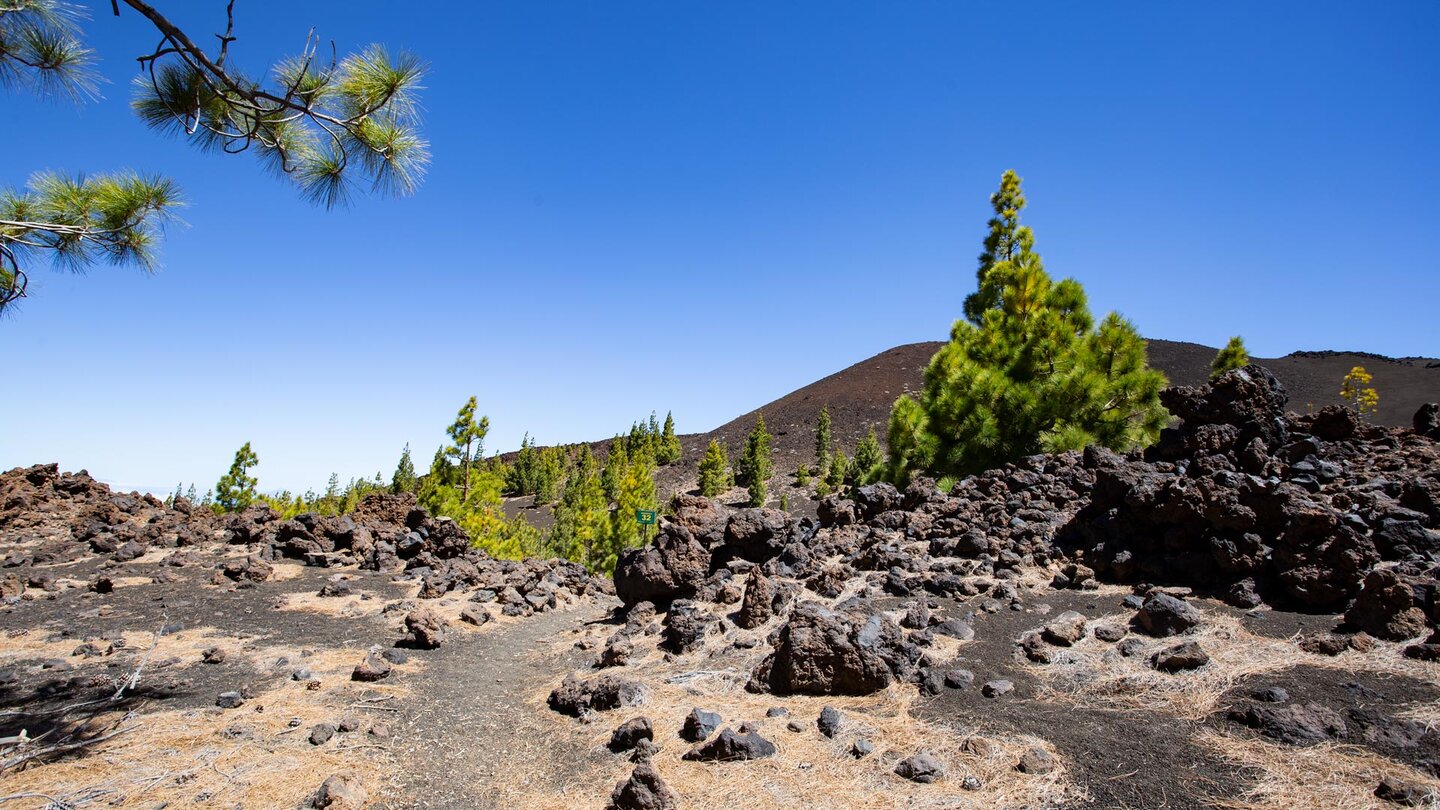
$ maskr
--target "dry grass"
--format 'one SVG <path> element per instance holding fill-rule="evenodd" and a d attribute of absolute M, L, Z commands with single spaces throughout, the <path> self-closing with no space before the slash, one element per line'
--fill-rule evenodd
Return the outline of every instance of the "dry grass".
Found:
<path fill-rule="evenodd" d="M 1372 794 L 1381 780 L 1387 777 L 1427 788 L 1440 797 L 1440 780 L 1360 748 L 1335 744 L 1296 747 L 1205 730 L 1195 740 L 1198 745 L 1212 751 L 1232 765 L 1245 770 L 1254 777 L 1253 784 L 1238 797 L 1212 798 L 1214 806 L 1236 810 L 1292 810 L 1296 808 L 1321 808 L 1339 810 L 1395 807 Z M 1426 805 L 1432 808 L 1440 806 L 1438 799 Z"/>
<path fill-rule="evenodd" d="M 1371 653 L 1347 652 L 1333 658 L 1305 652 L 1292 640 L 1255 635 L 1244 628 L 1238 618 L 1211 611 L 1197 630 L 1182 636 L 1160 639 L 1137 635 L 1146 644 L 1140 653 L 1128 658 L 1120 656 L 1115 645 L 1102 642 L 1089 635 L 1068 650 L 1057 647 L 1057 663 L 1035 666 L 1047 698 L 1072 701 L 1090 707 L 1116 710 L 1159 711 L 1195 721 L 1212 713 L 1225 693 L 1245 678 L 1302 666 L 1406 676 L 1428 682 L 1440 681 L 1440 665 L 1403 657 L 1403 644 L 1380 642 Z M 1199 643 L 1211 660 L 1207 665 L 1189 672 L 1169 674 L 1154 670 L 1149 663 L 1151 654 L 1190 639 Z M 1091 623 L 1125 623 L 1130 614 L 1117 614 Z"/>
<path fill-rule="evenodd" d="M 109 806 L 130 807 L 201 804 L 207 806 L 294 807 L 328 775 L 342 771 L 356 771 L 373 784 L 378 774 L 373 764 L 380 752 L 363 732 L 342 735 L 321 747 L 308 744 L 308 729 L 316 723 L 336 720 L 349 709 L 341 691 L 318 697 L 299 683 L 287 683 L 262 694 L 239 710 L 204 709 L 142 713 L 128 719 L 114 712 L 105 728 L 126 724 L 134 729 L 89 749 L 84 755 L 35 766 L 5 776 L 6 793 L 40 793 L 58 797 L 109 792 L 104 798 Z M 44 799 L 31 804 L 17 803 L 18 807 L 44 807 Z M 300 718 L 300 725 L 291 729 L 292 718 Z"/>
<path fill-rule="evenodd" d="M 278 605 L 279 609 L 297 611 L 301 611 L 339 618 L 357 618 L 378 615 L 389 602 L 373 598 L 366 599 L 367 592 L 357 590 L 351 596 L 320 596 L 313 592 L 287 593 L 283 604 Z"/>
<path fill-rule="evenodd" d="M 288 646 L 241 646 L 241 642 L 191 632 L 163 637 L 153 656 L 192 651 L 218 645 L 245 657 L 241 663 L 254 671 L 276 675 L 271 687 L 235 710 L 203 709 L 149 711 L 143 706 L 128 718 L 117 711 L 90 724 L 96 734 L 117 727 L 131 727 L 129 731 L 86 750 L 84 754 L 5 774 L 5 794 L 35 793 L 60 798 L 99 797 L 110 806 L 129 807 L 200 804 L 204 806 L 294 807 L 332 773 L 351 770 L 373 789 L 382 774 L 383 742 L 363 733 L 375 722 L 388 722 L 390 714 L 364 709 L 360 704 L 379 705 L 406 694 L 404 687 L 385 683 L 355 685 L 347 677 L 362 653 L 360 649 L 324 649 L 308 654 Z M 334 722 L 346 714 L 361 716 L 361 731 L 337 736 L 321 747 L 308 744 L 308 729 L 318 722 Z M 291 666 L 305 665 L 322 687 L 316 691 L 287 678 Z M 22 801 L 7 806 L 43 808 L 46 799 L 27 804 Z M 274 664 L 281 657 L 290 658 L 290 666 L 278 668 Z"/>

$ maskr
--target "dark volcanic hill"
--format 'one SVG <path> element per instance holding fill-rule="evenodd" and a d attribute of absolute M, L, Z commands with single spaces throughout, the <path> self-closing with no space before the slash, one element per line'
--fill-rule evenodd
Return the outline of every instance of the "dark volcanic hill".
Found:
<path fill-rule="evenodd" d="M 740 448 L 759 414 L 763 414 L 774 437 L 777 471 L 790 472 L 813 458 L 814 428 L 821 406 L 829 405 L 834 436 L 840 448 L 849 453 L 872 425 L 883 440 L 891 405 L 901 393 L 922 387 L 924 369 L 942 342 L 927 342 L 897 346 L 817 381 L 743 415 L 707 433 L 684 435 L 685 461 L 671 472 L 691 477 L 705 447 L 712 438 L 728 444 L 733 453 Z M 1374 377 L 1373 384 L 1381 396 L 1376 422 L 1389 426 L 1408 426 L 1414 413 L 1423 402 L 1440 400 L 1440 360 L 1429 358 L 1391 358 L 1365 353 L 1321 351 L 1292 353 L 1278 359 L 1255 358 L 1277 376 L 1290 394 L 1289 409 L 1302 413 L 1339 402 L 1340 382 L 1352 367 L 1362 364 Z M 1197 385 L 1205 382 L 1218 349 L 1184 341 L 1149 340 L 1149 362 L 1164 372 L 1172 385 Z"/>

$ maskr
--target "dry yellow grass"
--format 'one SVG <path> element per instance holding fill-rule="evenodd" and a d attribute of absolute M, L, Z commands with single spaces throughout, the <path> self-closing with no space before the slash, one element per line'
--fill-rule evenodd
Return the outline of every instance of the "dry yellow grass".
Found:
<path fill-rule="evenodd" d="M 1387 777 L 1423 787 L 1440 797 L 1440 780 L 1360 748 L 1335 744 L 1304 746 L 1284 745 L 1206 730 L 1195 738 L 1197 744 L 1210 750 L 1234 766 L 1245 770 L 1254 780 L 1241 796 L 1212 799 L 1215 806 L 1235 810 L 1292 810 L 1297 807 L 1331 810 L 1377 810 L 1396 806 L 1373 795 L 1381 779 Z M 1438 798 L 1425 806 L 1440 807 Z"/>
<path fill-rule="evenodd" d="M 1186 719 L 1198 720 L 1213 712 L 1224 694 L 1244 678 L 1301 666 L 1400 675 L 1430 682 L 1440 681 L 1440 665 L 1403 657 L 1403 644 L 1379 642 L 1371 653 L 1347 652 L 1330 658 L 1301 651 L 1293 639 L 1280 639 L 1256 635 L 1245 629 L 1237 618 L 1211 611 L 1196 631 L 1179 637 L 1157 639 L 1136 635 L 1145 645 L 1140 653 L 1128 658 L 1120 656 L 1114 644 L 1104 643 L 1089 635 L 1070 649 L 1057 649 L 1061 662 L 1033 666 L 1047 697 L 1099 708 L 1146 711 L 1162 711 Z M 1162 673 L 1151 668 L 1148 657 L 1161 649 L 1189 640 L 1197 641 L 1210 657 L 1210 663 L 1197 670 L 1175 674 Z M 1129 614 L 1119 614 L 1103 618 L 1099 622 L 1124 623 Z"/>
<path fill-rule="evenodd" d="M 117 807 L 156 807 L 166 803 L 209 806 L 294 807 L 331 774 L 349 770 L 371 789 L 381 779 L 384 741 L 364 734 L 374 722 L 387 723 L 390 714 L 366 709 L 406 695 L 404 687 L 385 683 L 356 685 L 348 677 L 363 649 L 322 649 L 305 656 L 296 647 L 263 645 L 240 649 L 240 643 L 192 632 L 164 637 L 152 656 L 222 645 L 247 658 L 241 663 L 257 672 L 275 674 L 272 686 L 235 710 L 203 709 L 150 711 L 142 705 L 130 716 L 115 711 L 88 724 L 94 734 L 125 727 L 125 733 L 86 749 L 83 755 L 33 765 L 4 775 L 6 795 L 33 793 L 73 801 L 80 797 L 101 797 L 107 805 Z M 318 722 L 335 722 L 345 714 L 359 715 L 362 722 L 359 732 L 339 735 L 321 747 L 308 744 L 308 729 Z M 287 679 L 289 666 L 278 671 L 273 663 L 281 657 L 308 668 L 321 689 Z M 48 800 L 38 798 L 6 806 L 43 808 Z"/>

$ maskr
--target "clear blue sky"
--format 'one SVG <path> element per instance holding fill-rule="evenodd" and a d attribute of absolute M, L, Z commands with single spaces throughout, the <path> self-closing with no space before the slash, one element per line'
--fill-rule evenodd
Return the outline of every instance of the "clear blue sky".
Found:
<path fill-rule="evenodd" d="M 701 431 L 894 344 L 943 338 L 972 285 L 990 194 L 1007 167 L 1023 175 L 1039 249 L 1053 275 L 1081 279 L 1097 312 L 1118 308 L 1148 336 L 1218 344 L 1237 332 L 1260 357 L 1322 347 L 1435 356 L 1440 285 L 1440 48 L 1440 2 L 1233 2 L 1177 3 L 503 2 L 422 4 L 238 1 L 236 51 L 252 66 L 298 51 L 310 25 L 345 52 L 375 40 L 418 52 L 432 64 L 424 97 L 434 165 L 419 195 L 401 201 L 363 198 L 346 211 L 315 210 L 245 156 L 207 155 L 143 129 L 126 108 L 135 57 L 158 39 L 137 15 L 95 1 L 88 34 L 104 58 L 105 100 L 80 107 L 2 96 L 0 185 L 18 185 L 39 168 L 91 173 L 126 167 L 170 173 L 186 190 L 185 225 L 169 231 L 159 275 L 100 266 L 83 278 L 37 267 L 25 309 L 0 324 L 6 360 L 0 404 L 0 468 L 54 460 L 128 489 L 213 484 L 244 440 L 256 446 L 262 489 L 322 487 L 327 476 L 389 475 L 406 441 L 423 469 L 456 409 L 473 393 L 493 423 L 488 449 L 514 449 L 526 429 L 545 443 L 606 437 L 651 412 L 673 409 L 681 431 Z M 198 42 L 223 25 L 222 0 L 161 0 Z"/>

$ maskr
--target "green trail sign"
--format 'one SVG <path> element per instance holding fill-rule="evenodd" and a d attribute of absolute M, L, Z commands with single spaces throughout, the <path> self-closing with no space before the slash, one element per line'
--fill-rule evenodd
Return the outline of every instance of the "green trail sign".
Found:
<path fill-rule="evenodd" d="M 654 525 L 657 521 L 657 512 L 654 510 L 646 510 L 636 509 L 635 514 L 637 523 L 641 525 Z"/>

